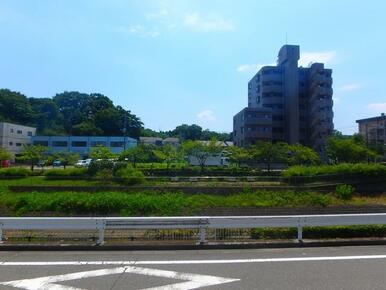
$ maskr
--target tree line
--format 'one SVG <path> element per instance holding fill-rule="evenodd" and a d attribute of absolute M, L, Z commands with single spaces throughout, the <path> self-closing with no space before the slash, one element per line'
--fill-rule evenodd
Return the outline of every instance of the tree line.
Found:
<path fill-rule="evenodd" d="M 0 121 L 11 122 L 19 124 L 33 126 L 37 128 L 37 134 L 42 135 L 72 135 L 79 136 L 83 135 L 92 136 L 128 136 L 133 138 L 137 138 L 141 136 L 150 137 L 177 137 L 183 140 L 209 140 L 213 138 L 220 140 L 231 140 L 230 133 L 219 133 L 209 130 L 205 130 L 196 124 L 190 125 L 184 124 L 177 126 L 174 130 L 157 132 L 153 130 L 144 128 L 144 125 L 140 118 L 120 106 L 116 106 L 107 96 L 98 93 L 88 94 L 73 91 L 60 93 L 51 98 L 30 98 L 20 93 L 5 89 L 0 89 Z"/>
<path fill-rule="evenodd" d="M 95 160 L 102 159 L 116 159 L 129 162 L 135 167 L 137 163 L 166 163 L 168 169 L 172 163 L 186 162 L 188 156 L 196 158 L 201 169 L 203 170 L 209 157 L 219 155 L 229 158 L 230 162 L 237 167 L 246 166 L 253 167 L 263 163 L 269 172 L 275 162 L 290 165 L 301 165 L 305 166 L 326 163 L 334 164 L 347 163 L 376 162 L 383 159 L 384 150 L 378 151 L 373 148 L 369 148 L 362 137 L 358 135 L 351 137 L 344 137 L 336 134 L 329 138 L 326 148 L 327 160 L 322 158 L 311 148 L 298 144 L 290 145 L 284 142 L 270 143 L 272 142 L 260 142 L 247 148 L 243 148 L 235 146 L 222 147 L 222 143 L 214 139 L 208 142 L 202 142 L 195 140 L 186 140 L 179 146 L 175 146 L 168 144 L 160 147 L 153 145 L 146 145 L 142 144 L 125 150 L 117 155 L 112 153 L 109 148 L 102 146 L 98 146 L 91 149 L 88 157 Z M 27 162 L 31 165 L 31 170 L 41 159 L 54 160 L 60 160 L 64 166 L 75 163 L 80 158 L 79 155 L 67 152 L 58 152 L 47 155 L 47 148 L 39 145 L 33 145 L 29 146 L 25 146 L 18 159 Z M 0 148 L 0 160 L 5 160 L 10 159 L 11 155 L 7 150 Z"/>

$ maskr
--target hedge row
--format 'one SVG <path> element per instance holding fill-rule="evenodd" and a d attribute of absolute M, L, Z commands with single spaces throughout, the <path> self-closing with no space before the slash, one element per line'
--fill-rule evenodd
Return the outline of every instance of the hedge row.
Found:
<path fill-rule="evenodd" d="M 351 176 L 374 177 L 386 177 L 386 166 L 381 164 L 373 164 L 359 163 L 355 164 L 343 163 L 342 164 L 332 165 L 306 166 L 293 166 L 282 172 L 282 175 L 289 178 L 294 177 L 313 177 L 323 175 L 340 175 Z"/>

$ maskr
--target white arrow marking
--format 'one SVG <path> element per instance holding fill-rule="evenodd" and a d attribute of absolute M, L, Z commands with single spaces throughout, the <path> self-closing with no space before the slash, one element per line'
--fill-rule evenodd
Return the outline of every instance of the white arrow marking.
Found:
<path fill-rule="evenodd" d="M 174 289 L 178 290 L 189 289 L 194 289 L 202 287 L 228 283 L 241 280 L 240 279 L 236 279 L 205 275 L 186 273 L 182 273 L 171 271 L 128 266 L 124 267 L 121 267 L 109 269 L 105 269 L 73 273 L 61 275 L 41 277 L 37 278 L 11 281 L 5 282 L 1 282 L 0 285 L 11 286 L 17 288 L 28 290 L 84 290 L 84 289 L 67 286 L 54 283 L 59 282 L 93 277 L 110 275 L 114 274 L 131 273 L 137 274 L 183 280 L 187 280 L 189 281 L 157 287 L 149 288 L 146 290 L 163 290 Z"/>

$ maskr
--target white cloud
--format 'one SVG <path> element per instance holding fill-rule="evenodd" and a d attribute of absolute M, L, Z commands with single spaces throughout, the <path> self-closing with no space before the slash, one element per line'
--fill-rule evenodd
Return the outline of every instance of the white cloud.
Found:
<path fill-rule="evenodd" d="M 138 25 L 122 26 L 118 27 L 117 30 L 118 31 L 123 33 L 127 33 L 135 35 L 142 37 L 148 37 L 153 38 L 159 36 L 160 34 L 157 29 L 149 29 L 141 25 L 137 24 Z"/>
<path fill-rule="evenodd" d="M 187 27 L 197 31 L 207 32 L 214 31 L 230 31 L 234 29 L 234 28 L 233 24 L 229 21 L 225 20 L 220 16 L 213 17 L 209 18 L 205 18 L 201 17 L 198 13 L 190 13 L 185 15 L 184 20 L 184 25 Z"/>
<path fill-rule="evenodd" d="M 368 105 L 367 104 L 367 108 L 378 113 L 386 112 L 386 103 L 372 103 Z"/>
<path fill-rule="evenodd" d="M 271 64 L 247 64 L 239 65 L 236 70 L 239 72 L 256 72 L 260 70 L 263 66 L 272 66 L 277 65 L 273 63 Z"/>
<path fill-rule="evenodd" d="M 338 97 L 334 97 L 332 98 L 334 102 L 334 104 L 336 104 L 340 102 L 340 98 Z"/>
<path fill-rule="evenodd" d="M 168 18 L 170 13 L 169 13 L 168 9 L 164 8 L 161 8 L 159 11 L 146 14 L 146 18 L 150 20 L 161 20 L 166 19 Z"/>
<path fill-rule="evenodd" d="M 197 117 L 199 121 L 205 124 L 214 122 L 215 120 L 216 122 L 216 118 L 213 111 L 211 110 L 205 110 L 197 114 Z"/>
<path fill-rule="evenodd" d="M 328 64 L 332 62 L 332 61 L 336 59 L 336 52 L 334 51 L 325 51 L 323 52 L 305 52 L 300 54 L 299 65 L 300 66 L 306 67 L 310 65 L 310 63 L 317 62 Z"/>
<path fill-rule="evenodd" d="M 361 88 L 361 85 L 356 83 L 349 83 L 351 84 L 347 84 L 340 87 L 339 88 L 340 91 L 353 91 L 357 90 Z"/>

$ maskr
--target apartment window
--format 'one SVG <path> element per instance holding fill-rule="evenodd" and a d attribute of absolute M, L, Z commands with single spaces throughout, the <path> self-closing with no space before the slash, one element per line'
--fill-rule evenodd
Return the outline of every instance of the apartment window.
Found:
<path fill-rule="evenodd" d="M 37 140 L 33 142 L 34 145 L 38 145 L 47 147 L 48 145 L 48 141 L 39 141 Z"/>
<path fill-rule="evenodd" d="M 21 147 L 23 145 L 20 143 L 16 143 L 16 144 L 17 147 Z"/>
<path fill-rule="evenodd" d="M 242 135 L 244 132 L 244 127 L 242 127 L 240 129 Z"/>
<path fill-rule="evenodd" d="M 28 131 L 27 134 L 28 136 L 32 136 L 33 135 L 32 131 Z"/>
<path fill-rule="evenodd" d="M 10 130 L 10 133 L 14 133 L 14 129 L 12 127 Z"/>
<path fill-rule="evenodd" d="M 22 134 L 22 130 L 17 130 L 17 134 Z"/>
<path fill-rule="evenodd" d="M 104 141 L 91 141 L 90 144 L 91 147 L 102 146 L 106 146 L 106 142 Z"/>
<path fill-rule="evenodd" d="M 71 147 L 87 147 L 87 141 L 73 141 L 71 145 L 73 146 Z"/>
<path fill-rule="evenodd" d="M 67 141 L 53 141 L 52 144 L 53 147 L 67 147 L 68 145 Z"/>
<path fill-rule="evenodd" d="M 120 141 L 114 141 L 110 142 L 110 147 L 124 147 L 124 142 Z"/>
<path fill-rule="evenodd" d="M 9 146 L 13 146 L 13 142 L 9 142 Z"/>

